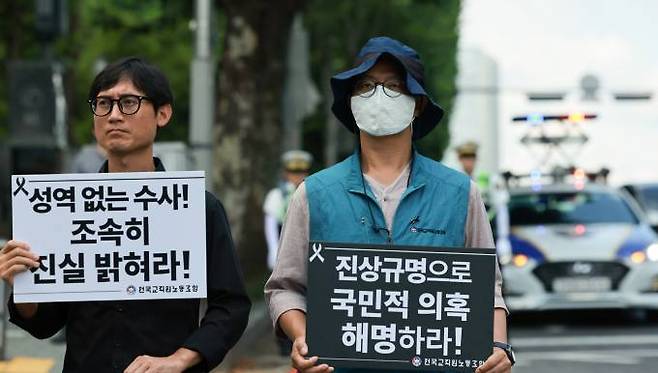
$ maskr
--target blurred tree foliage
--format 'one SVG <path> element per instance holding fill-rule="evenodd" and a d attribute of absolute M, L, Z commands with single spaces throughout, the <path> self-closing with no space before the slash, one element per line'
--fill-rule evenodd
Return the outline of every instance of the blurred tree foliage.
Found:
<path fill-rule="evenodd" d="M 194 17 L 194 1 L 156 0 L 68 0 L 70 24 L 68 34 L 58 38 L 53 48 L 53 56 L 65 64 L 66 74 L 67 101 L 69 112 L 70 135 L 73 146 L 91 141 L 91 116 L 86 103 L 89 86 L 99 67 L 124 56 L 133 55 L 143 57 L 159 66 L 169 78 L 175 95 L 174 116 L 171 124 L 159 132 L 159 140 L 186 140 L 189 117 L 189 69 L 194 49 L 194 33 L 189 24 Z M 7 1 L 0 4 L 0 18 L 9 22 L 0 22 L 0 37 L 3 42 L 0 46 L 0 138 L 7 135 L 7 62 L 11 59 L 43 59 L 45 47 L 37 41 L 34 29 L 34 1 Z"/>
<path fill-rule="evenodd" d="M 456 55 L 458 36 L 458 18 L 460 10 L 460 0 L 362 0 L 358 1 L 342 0 L 309 0 L 305 17 L 305 23 L 311 34 L 311 51 L 312 67 L 315 80 L 321 86 L 327 82 L 331 75 L 349 69 L 361 46 L 370 38 L 376 36 L 390 36 L 407 44 L 418 51 L 424 63 L 427 88 L 436 102 L 445 109 L 446 114 L 450 113 L 455 93 Z M 449 141 L 448 126 L 449 115 L 446 115 L 439 126 L 421 141 L 417 145 L 422 153 L 435 159 L 441 159 Z M 307 148 L 315 152 L 314 156 L 319 160 L 323 160 L 322 144 L 313 144 L 322 138 L 322 129 L 327 121 L 326 113 L 321 110 L 307 121 L 305 131 L 305 143 Z M 324 99 L 331 105 L 332 97 L 325 95 Z"/>
<path fill-rule="evenodd" d="M 133 1 L 129 0 L 104 1 L 100 0 L 77 0 L 72 10 L 73 19 L 70 36 L 58 43 L 63 55 L 68 57 L 72 73 L 77 75 L 74 80 L 74 103 L 71 107 L 71 123 L 74 129 L 73 135 L 76 142 L 86 142 L 91 139 L 90 124 L 90 116 L 86 102 L 89 86 L 97 71 L 95 66 L 101 61 L 107 63 L 124 56 L 134 55 L 143 57 L 159 66 L 169 78 L 175 96 L 174 107 L 174 116 L 172 122 L 159 133 L 159 140 L 186 140 L 189 114 L 189 67 L 193 54 L 194 34 L 190 27 L 190 21 L 194 16 L 194 3 L 186 1 L 148 0 Z"/>
<path fill-rule="evenodd" d="M 7 136 L 8 128 L 8 83 L 7 79 L 8 61 L 11 59 L 15 59 L 22 55 L 34 56 L 37 52 L 37 46 L 34 41 L 34 34 L 29 31 L 34 28 L 34 16 L 31 2 L 4 1 L 0 3 L 0 34 L 0 141 Z"/>
<path fill-rule="evenodd" d="M 161 140 L 187 140 L 189 109 L 189 66 L 193 54 L 194 36 L 189 24 L 194 16 L 194 2 L 167 0 L 69 0 L 70 32 L 57 40 L 53 54 L 65 63 L 67 70 L 67 90 L 71 141 L 75 145 L 91 141 L 90 116 L 86 104 L 87 90 L 99 64 L 110 62 L 122 56 L 139 55 L 159 65 L 170 79 L 175 95 L 174 125 L 166 127 L 159 135 Z M 376 35 L 388 35 L 408 43 L 420 53 L 425 63 L 429 89 L 436 101 L 450 113 L 455 89 L 457 29 L 460 0 L 308 0 L 305 9 L 305 22 L 311 34 L 312 67 L 315 81 L 321 86 L 331 74 L 350 67 L 359 47 L 369 38 Z M 7 62 L 12 59 L 42 59 L 45 47 L 37 41 L 34 29 L 34 1 L 2 1 L 0 7 L 0 61 L 0 139 L 7 137 L 8 101 Z M 308 149 L 316 149 L 316 159 L 322 160 L 322 129 L 327 121 L 326 112 L 320 110 L 306 122 L 305 141 Z M 446 117 L 440 126 L 419 144 L 423 152 L 439 160 L 449 140 Z M 225 31 L 223 19 L 217 15 L 215 53 L 221 48 L 217 35 Z"/>

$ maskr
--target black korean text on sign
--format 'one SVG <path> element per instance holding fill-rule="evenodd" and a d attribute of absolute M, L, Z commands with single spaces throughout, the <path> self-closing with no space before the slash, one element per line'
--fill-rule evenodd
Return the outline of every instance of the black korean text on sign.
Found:
<path fill-rule="evenodd" d="M 178 269 L 182 264 L 183 276 L 185 279 L 189 278 L 189 251 L 178 252 L 172 249 L 169 253 L 158 253 L 154 254 L 154 274 L 156 275 L 169 274 L 172 281 L 176 281 Z M 179 255 L 182 260 L 177 260 Z"/>
<path fill-rule="evenodd" d="M 309 252 L 307 307 L 307 340 L 311 355 L 318 355 L 321 361 L 337 367 L 366 368 L 384 370 L 472 371 L 484 362 L 491 352 L 491 342 L 493 338 L 493 313 L 495 249 L 471 249 L 310 243 Z"/>
<path fill-rule="evenodd" d="M 112 218 L 108 218 L 106 222 L 98 227 L 99 230 L 97 234 L 101 241 L 113 241 L 116 246 L 121 246 L 121 237 L 123 236 L 124 232 L 121 225 L 117 224 Z"/>
<path fill-rule="evenodd" d="M 159 194 L 151 190 L 148 185 L 143 185 L 141 190 L 135 194 L 134 202 L 141 203 L 143 211 L 148 211 L 151 204 L 163 205 L 164 204 L 172 206 L 173 210 L 178 210 L 182 203 L 182 208 L 189 208 L 188 197 L 188 192 L 189 186 L 186 184 L 178 185 L 180 184 L 174 184 L 172 185 L 165 185 L 159 190 Z"/>
<path fill-rule="evenodd" d="M 97 271 L 97 280 L 99 283 L 112 282 L 119 282 L 119 274 L 120 270 L 119 266 L 123 259 L 119 253 L 115 251 L 115 252 L 99 254 L 95 254 L 95 267 Z"/>
<path fill-rule="evenodd" d="M 57 266 L 63 270 L 63 283 L 85 283 L 84 272 L 84 253 L 79 253 L 76 255 L 65 252 L 63 261 Z"/>
<path fill-rule="evenodd" d="M 72 237 L 70 244 L 93 244 L 97 243 L 97 239 L 93 238 L 96 233 L 94 226 L 95 222 L 91 219 L 81 219 L 72 221 L 73 229 L 71 233 Z"/>
<path fill-rule="evenodd" d="M 165 294 L 174 293 L 198 293 L 199 289 L 198 285 L 151 285 L 139 286 L 138 292 L 142 294 L 146 293 L 150 294 L 167 293 Z"/>
<path fill-rule="evenodd" d="M 33 190 L 29 198 L 29 200 L 32 204 L 33 211 L 39 213 L 46 213 L 50 212 L 54 204 L 57 208 L 67 207 L 70 212 L 75 212 L 75 190 L 73 186 L 66 188 L 59 187 L 57 188 L 48 187 L 38 187 Z"/>
<path fill-rule="evenodd" d="M 126 211 L 130 198 L 126 191 L 118 190 L 111 186 L 100 185 L 83 187 L 77 191 L 74 186 L 63 187 L 37 186 L 30 191 L 26 188 L 26 178 L 17 178 L 13 196 L 23 192 L 28 198 L 34 212 L 43 214 L 51 211 L 53 207 L 62 208 L 68 208 L 70 212 L 76 212 L 76 197 L 80 197 L 82 204 L 82 211 L 89 213 L 101 212 Z M 159 189 L 152 191 L 148 185 L 143 185 L 140 191 L 134 194 L 133 202 L 140 203 L 144 211 L 148 211 L 151 204 L 168 205 L 174 210 L 189 207 L 189 185 L 175 183 L 170 185 L 164 185 Z"/>
<path fill-rule="evenodd" d="M 129 276 L 137 276 L 141 274 L 141 278 L 145 281 L 150 281 L 150 264 L 151 260 L 149 251 L 144 251 L 140 254 L 132 251 L 123 257 L 125 264 L 125 273 Z"/>
<path fill-rule="evenodd" d="M 85 212 L 112 211 L 126 211 L 129 200 L 126 191 L 114 190 L 114 186 L 107 186 L 100 185 L 96 186 L 91 186 L 83 188 L 81 194 L 82 194 L 84 210 Z"/>
<path fill-rule="evenodd" d="M 56 272 L 55 254 L 47 254 L 49 255 L 39 257 L 39 267 L 35 268 L 31 268 L 31 272 L 34 273 L 34 283 L 39 284 L 49 284 L 56 283 L 55 270 Z"/>
<path fill-rule="evenodd" d="M 166 278 L 174 282 L 179 279 L 178 273 L 181 272 L 184 279 L 188 279 L 190 275 L 190 261 L 189 263 L 190 254 L 189 250 L 170 250 L 166 252 L 141 251 L 143 252 L 130 251 L 126 254 L 122 255 L 117 252 L 95 255 L 95 261 L 98 282 L 118 282 L 122 276 L 133 277 L 138 277 L 145 281 L 150 281 L 153 277 Z"/>
<path fill-rule="evenodd" d="M 98 223 L 92 219 L 81 219 L 72 221 L 73 228 L 71 234 L 72 235 L 71 244 L 95 244 L 99 242 L 110 242 L 117 246 L 121 246 L 125 237 L 130 241 L 135 241 L 140 240 L 145 246 L 149 246 L 149 218 L 145 217 L 137 218 L 132 216 L 129 220 L 125 221 L 108 218 L 101 219 Z"/>
<path fill-rule="evenodd" d="M 99 253 L 93 254 L 93 268 L 96 272 L 96 281 L 100 283 L 119 282 L 123 279 L 134 278 L 147 282 L 154 278 L 173 281 L 190 278 L 190 250 L 170 250 L 163 252 L 146 251 L 129 251 L 124 254 L 117 251 L 106 253 Z M 61 253 L 57 254 L 50 254 L 40 257 L 40 266 L 31 270 L 36 284 L 54 284 L 60 282 L 67 283 L 85 283 L 85 253 Z"/>

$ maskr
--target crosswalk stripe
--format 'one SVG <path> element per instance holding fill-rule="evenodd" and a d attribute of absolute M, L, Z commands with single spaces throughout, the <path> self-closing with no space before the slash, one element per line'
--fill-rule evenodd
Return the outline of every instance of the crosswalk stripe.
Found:
<path fill-rule="evenodd" d="M 510 339 L 512 345 L 516 348 L 541 347 L 582 346 L 628 345 L 645 345 L 658 344 L 658 336 L 646 335 L 604 335 L 600 336 L 580 336 L 558 337 L 527 338 L 521 337 L 514 337 Z"/>
<path fill-rule="evenodd" d="M 619 365 L 636 365 L 640 364 L 643 358 L 653 358 L 658 357 L 658 349 L 634 349 L 622 350 L 618 349 L 612 350 L 602 350 L 597 350 L 559 351 L 531 352 L 519 352 L 517 355 L 518 366 L 532 366 L 532 362 L 537 361 L 565 361 L 602 364 Z"/>

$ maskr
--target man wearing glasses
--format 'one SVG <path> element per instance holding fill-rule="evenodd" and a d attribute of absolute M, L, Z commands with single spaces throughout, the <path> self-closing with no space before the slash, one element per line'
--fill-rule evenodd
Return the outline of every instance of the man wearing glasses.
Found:
<path fill-rule="evenodd" d="M 354 68 L 334 76 L 331 81 L 334 98 L 332 110 L 338 119 L 357 136 L 357 149 L 353 155 L 334 166 L 308 177 L 293 195 L 282 232 L 277 264 L 265 287 L 265 295 L 277 332 L 286 334 L 293 342 L 291 357 L 293 366 L 302 372 L 317 373 L 330 372 L 335 369 L 325 364 L 317 364 L 318 356 L 307 356 L 306 333 L 306 281 L 309 241 L 460 247 L 494 248 L 491 230 L 478 189 L 467 176 L 420 155 L 413 149 L 412 141 L 423 137 L 435 127 L 443 115 L 443 111 L 426 93 L 422 61 L 414 50 L 396 40 L 386 37 L 378 37 L 369 40 L 359 53 Z M 507 343 L 506 308 L 501 293 L 501 276 L 497 268 L 495 287 L 494 336 L 491 355 L 476 373 L 509 373 L 515 356 Z M 354 369 L 340 369 L 341 372 L 362 372 Z M 434 229 L 409 229 L 417 225 Z"/>
<path fill-rule="evenodd" d="M 12 297 L 9 301 L 10 320 L 37 338 L 47 338 L 66 326 L 67 348 L 63 372 L 208 372 L 221 362 L 228 351 L 237 341 L 246 327 L 251 302 L 246 295 L 225 212 L 220 202 L 211 194 L 206 192 L 206 219 L 207 299 L 144 300 L 25 304 L 15 304 Z M 99 145 L 107 151 L 107 160 L 99 172 L 138 172 L 165 171 L 160 160 L 153 157 L 153 145 L 157 130 L 167 125 L 172 115 L 173 96 L 167 79 L 160 70 L 138 58 L 126 58 L 107 66 L 95 79 L 90 89 L 88 101 L 93 115 L 94 133 Z M 38 248 L 30 248 L 29 244 L 11 240 L 0 251 L 0 277 L 11 285 L 16 274 L 38 266 Z"/>

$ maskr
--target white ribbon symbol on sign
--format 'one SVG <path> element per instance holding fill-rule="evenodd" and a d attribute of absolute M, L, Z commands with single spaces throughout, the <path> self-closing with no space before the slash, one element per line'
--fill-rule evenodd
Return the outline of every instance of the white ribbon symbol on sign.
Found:
<path fill-rule="evenodd" d="M 316 257 L 322 262 L 324 262 L 324 258 L 320 255 L 320 253 L 322 249 L 322 245 L 320 244 L 313 244 L 312 247 L 314 253 L 313 254 L 310 258 L 309 261 L 312 262 Z"/>

